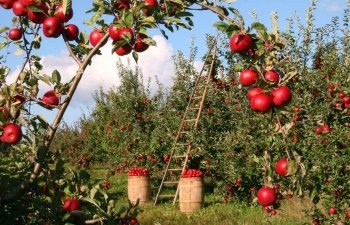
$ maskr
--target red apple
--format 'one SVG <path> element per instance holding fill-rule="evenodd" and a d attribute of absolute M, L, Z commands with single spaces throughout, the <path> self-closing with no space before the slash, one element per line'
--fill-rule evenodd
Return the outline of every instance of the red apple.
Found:
<path fill-rule="evenodd" d="M 333 207 L 332 206 L 329 210 L 329 213 L 332 214 L 336 214 L 337 213 L 337 209 Z"/>
<path fill-rule="evenodd" d="M 249 52 L 252 48 L 253 46 L 253 42 L 251 36 L 247 34 L 235 34 L 230 40 L 230 47 L 231 51 L 241 53 L 245 53 Z"/>
<path fill-rule="evenodd" d="M 322 134 L 322 128 L 320 127 L 316 127 L 315 130 L 316 134 L 318 135 Z"/>
<path fill-rule="evenodd" d="M 35 1 L 33 0 L 21 0 L 22 2 L 25 6 L 33 4 L 35 4 Z"/>
<path fill-rule="evenodd" d="M 282 176 L 287 176 L 288 159 L 289 158 L 283 158 L 279 160 L 276 164 L 275 168 L 277 173 Z"/>
<path fill-rule="evenodd" d="M 135 218 L 130 218 L 129 220 L 129 224 L 132 225 L 139 225 L 139 223 L 137 219 Z"/>
<path fill-rule="evenodd" d="M 113 40 L 118 40 L 119 38 L 118 30 L 120 29 L 116 26 L 117 25 L 111 24 L 109 27 L 109 31 L 108 29 L 109 35 L 112 39 Z"/>
<path fill-rule="evenodd" d="M 267 187 L 264 187 L 260 188 L 257 194 L 258 202 L 263 206 L 269 206 L 274 204 L 277 198 L 277 195 L 274 189 L 272 188 Z"/>
<path fill-rule="evenodd" d="M 277 212 L 274 208 L 273 210 L 270 211 L 272 212 L 270 212 L 272 216 L 274 216 L 278 213 Z"/>
<path fill-rule="evenodd" d="M 244 86 L 250 86 L 256 83 L 257 80 L 259 76 L 257 72 L 256 71 L 251 69 L 249 69 L 241 71 L 240 76 L 240 83 Z"/>
<path fill-rule="evenodd" d="M 2 136 L 0 138 L 1 141 L 5 143 L 12 144 L 17 144 L 22 138 L 22 132 L 20 127 L 16 124 L 10 123 L 11 124 L 7 124 L 4 128 Z"/>
<path fill-rule="evenodd" d="M 263 89 L 259 87 L 255 87 L 255 88 L 250 89 L 248 92 L 247 96 L 249 101 L 251 101 L 251 100 L 255 95 L 259 94 L 264 93 L 264 90 Z"/>
<path fill-rule="evenodd" d="M 14 28 L 10 30 L 9 29 L 8 36 L 11 40 L 16 41 L 20 40 L 22 37 L 22 33 L 20 29 L 18 28 Z"/>
<path fill-rule="evenodd" d="M 115 3 L 117 10 L 128 9 L 130 9 L 130 5 L 131 1 L 127 0 L 121 0 L 119 1 L 118 1 Z"/>
<path fill-rule="evenodd" d="M 15 0 L 0 0 L 0 5 L 5 9 L 11 9 L 13 6 L 13 2 L 14 4 Z"/>
<path fill-rule="evenodd" d="M 126 44 L 126 45 L 120 47 L 116 50 L 116 54 L 120 56 L 123 56 L 128 54 L 132 51 L 132 47 L 130 45 Z"/>
<path fill-rule="evenodd" d="M 331 130 L 330 126 L 326 124 L 325 125 L 324 124 L 322 128 L 321 128 L 323 133 L 329 133 Z"/>
<path fill-rule="evenodd" d="M 79 201 L 75 199 L 67 199 L 64 203 L 63 207 L 66 212 L 71 212 L 77 210 L 81 210 L 81 205 Z"/>
<path fill-rule="evenodd" d="M 77 39 L 79 35 L 79 29 L 76 25 L 72 24 L 68 24 L 70 25 L 66 25 L 64 29 L 64 33 L 68 41 L 72 41 Z"/>
<path fill-rule="evenodd" d="M 35 12 L 28 10 L 28 19 L 37 24 L 40 24 L 44 23 L 44 22 L 47 17 L 48 9 L 46 5 L 41 3 L 36 4 L 36 6 L 40 7 L 38 8 L 42 8 L 43 12 Z"/>
<path fill-rule="evenodd" d="M 57 106 L 59 105 L 59 101 L 60 101 L 58 96 L 55 92 L 54 90 L 49 90 L 51 91 L 48 91 L 44 94 L 42 98 L 42 102 L 44 102 L 46 106 L 46 107 L 50 108 L 50 106 Z"/>
<path fill-rule="evenodd" d="M 344 96 L 342 99 L 343 103 L 346 104 L 350 104 L 350 97 L 348 96 Z"/>
<path fill-rule="evenodd" d="M 349 210 L 346 214 L 346 218 L 349 219 L 350 219 L 350 212 Z"/>
<path fill-rule="evenodd" d="M 137 52 L 142 52 L 146 51 L 149 47 L 150 46 L 142 41 L 142 40 L 148 38 L 148 36 L 144 34 L 140 33 L 138 33 L 137 36 L 137 40 L 134 46 L 134 50 Z"/>
<path fill-rule="evenodd" d="M 26 7 L 21 0 L 19 0 L 14 2 L 12 7 L 13 11 L 14 14 L 18 16 L 26 16 L 28 12 L 27 8 Z"/>
<path fill-rule="evenodd" d="M 277 107 L 283 106 L 289 103 L 292 97 L 292 95 L 290 89 L 286 86 L 282 86 L 273 90 L 272 91 L 273 102 Z"/>
<path fill-rule="evenodd" d="M 313 225 L 319 225 L 320 224 L 320 220 L 318 219 L 314 219 L 312 222 Z"/>
<path fill-rule="evenodd" d="M 280 78 L 278 72 L 274 70 L 272 70 L 268 71 L 268 72 L 264 74 L 264 78 L 268 81 L 274 84 L 275 85 L 277 85 L 279 82 Z"/>
<path fill-rule="evenodd" d="M 127 27 L 125 27 L 123 28 L 118 29 L 117 35 L 117 39 L 115 39 L 116 41 L 123 40 L 127 40 L 127 36 L 129 36 L 130 39 L 129 39 L 132 44 L 134 41 L 134 33 L 132 29 Z"/>
<path fill-rule="evenodd" d="M 261 93 L 263 94 L 258 94 L 252 97 L 251 101 L 250 102 L 251 109 L 252 109 L 257 112 L 261 113 L 265 113 L 269 111 L 273 105 L 273 103 L 272 99 L 270 95 L 265 94 Z"/>
<path fill-rule="evenodd" d="M 145 8 L 142 9 L 143 13 L 148 16 L 151 16 L 153 14 L 154 10 L 155 7 L 159 5 L 158 4 L 157 0 L 144 0 L 144 4 Z"/>
<path fill-rule="evenodd" d="M 45 20 L 43 24 L 43 32 L 45 36 L 51 38 L 51 37 L 56 38 L 60 36 L 64 28 L 62 22 L 59 18 L 55 17 L 50 17 L 46 19 Z"/>
<path fill-rule="evenodd" d="M 101 31 L 97 30 L 95 30 L 91 32 L 89 37 L 90 43 L 94 46 L 96 46 L 100 41 L 103 37 L 104 35 Z"/>
<path fill-rule="evenodd" d="M 63 22 L 68 22 L 73 16 L 73 9 L 71 9 L 68 13 L 67 11 L 65 15 L 63 12 L 63 7 L 64 6 L 60 5 L 56 7 L 55 12 L 55 17 L 58 18 Z"/>

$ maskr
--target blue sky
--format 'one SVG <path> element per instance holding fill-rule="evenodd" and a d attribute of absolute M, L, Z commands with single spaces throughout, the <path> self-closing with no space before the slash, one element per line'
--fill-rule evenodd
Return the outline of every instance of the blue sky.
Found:
<path fill-rule="evenodd" d="M 187 56 L 192 36 L 196 40 L 195 44 L 198 48 L 198 58 L 206 52 L 205 43 L 205 33 L 215 34 L 216 32 L 212 24 L 218 20 L 217 16 L 208 12 L 196 11 L 193 20 L 195 25 L 192 31 L 182 30 L 172 33 L 168 32 L 169 39 L 167 40 L 159 36 L 160 32 L 156 30 L 151 31 L 150 34 L 155 37 L 158 42 L 158 47 L 153 48 L 141 54 L 139 64 L 147 78 L 157 75 L 167 88 L 171 85 L 171 72 L 172 68 L 171 57 L 178 50 L 183 51 Z M 67 112 L 64 119 L 70 123 L 78 119 L 82 112 L 93 105 L 91 93 L 100 86 L 108 88 L 114 85 L 118 85 L 118 80 L 114 71 L 115 62 L 119 57 L 110 54 L 110 45 L 103 50 L 105 56 L 97 58 L 87 73 L 72 102 L 72 106 Z M 285 28 L 286 23 L 286 19 L 295 13 L 299 14 L 303 22 L 307 9 L 310 5 L 310 1 L 306 0 L 282 1 L 284 0 L 238 0 L 229 5 L 239 10 L 245 19 L 248 26 L 252 21 L 249 14 L 253 9 L 258 16 L 259 20 L 269 28 L 271 24 L 270 20 L 272 11 L 277 11 L 279 15 L 279 25 L 281 29 Z M 44 38 L 43 44 L 44 48 L 40 50 L 39 55 L 43 56 L 43 63 L 46 67 L 45 72 L 50 73 L 53 69 L 58 68 L 68 81 L 69 75 L 74 72 L 75 68 L 65 49 L 65 45 L 61 39 L 50 39 Z M 341 16 L 346 6 L 346 0 L 319 0 L 318 6 L 315 16 L 315 23 L 318 25 L 328 24 L 333 16 Z M 73 19 L 69 22 L 78 25 L 81 30 L 92 31 L 88 26 L 83 25 L 83 21 L 91 16 L 85 14 L 93 0 L 73 0 L 74 15 Z M 12 11 L 0 9 L 0 26 L 6 26 L 11 27 Z M 7 61 L 11 65 L 14 75 L 17 66 L 21 63 L 23 56 L 10 56 Z M 56 111 L 50 112 L 37 108 L 37 112 L 46 116 L 51 120 Z M 50 87 L 44 87 L 47 91 Z M 12 48 L 9 50 L 13 51 L 16 49 Z"/>

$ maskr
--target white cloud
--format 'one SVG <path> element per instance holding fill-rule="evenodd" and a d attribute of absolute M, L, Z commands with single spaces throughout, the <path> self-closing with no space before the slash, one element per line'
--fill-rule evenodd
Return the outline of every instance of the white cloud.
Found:
<path fill-rule="evenodd" d="M 332 12 L 339 12 L 345 9 L 346 5 L 345 1 L 335 0 L 322 0 L 324 1 L 320 1 L 321 6 L 327 11 Z"/>

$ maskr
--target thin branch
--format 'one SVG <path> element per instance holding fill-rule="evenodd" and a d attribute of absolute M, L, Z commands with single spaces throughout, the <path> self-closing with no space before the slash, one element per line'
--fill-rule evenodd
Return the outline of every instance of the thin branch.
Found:
<path fill-rule="evenodd" d="M 31 44 L 29 48 L 28 49 L 26 44 L 25 43 L 26 53 L 26 59 L 22 66 L 22 67 L 16 78 L 15 83 L 17 83 L 20 77 L 20 74 L 24 71 L 25 67 L 26 66 L 29 61 L 30 63 L 30 56 L 32 49 L 33 51 L 34 42 L 31 42 Z M 37 28 L 37 29 L 34 34 L 34 38 L 37 35 L 41 27 L 40 24 Z M 28 42 L 27 41 L 25 37 L 25 33 L 23 33 L 23 34 L 24 43 Z M 21 25 L 22 27 L 22 22 Z"/>
<path fill-rule="evenodd" d="M 284 145 L 285 143 L 285 150 L 289 160 L 291 159 L 288 149 L 287 144 L 285 139 L 286 135 L 283 128 L 281 123 L 277 115 L 276 116 L 277 121 L 280 131 L 281 129 Z"/>
<path fill-rule="evenodd" d="M 82 66 L 82 62 L 74 53 L 69 43 L 69 41 L 68 41 L 64 32 L 62 32 L 62 35 L 65 43 L 70 55 L 79 66 L 80 67 Z"/>
<path fill-rule="evenodd" d="M 86 219 L 85 224 L 96 224 L 101 222 L 106 219 L 102 217 L 103 218 L 99 218 L 91 220 L 87 220 Z"/>

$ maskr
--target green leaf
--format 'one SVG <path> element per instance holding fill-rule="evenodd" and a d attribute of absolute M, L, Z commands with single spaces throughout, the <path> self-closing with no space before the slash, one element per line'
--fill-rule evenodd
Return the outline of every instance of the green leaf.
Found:
<path fill-rule="evenodd" d="M 218 29 L 217 30 L 224 32 L 226 32 L 227 28 L 228 30 L 229 25 L 226 23 L 222 21 L 217 21 L 219 22 L 214 23 L 214 27 Z"/>
<path fill-rule="evenodd" d="M 191 16 L 189 17 L 193 16 L 193 14 L 189 12 L 185 11 L 183 11 L 176 13 L 176 15 L 174 16 L 179 17 L 186 17 Z"/>
<path fill-rule="evenodd" d="M 63 10 L 63 14 L 65 15 L 72 10 L 72 1 L 70 0 L 63 0 L 62 2 Z"/>
<path fill-rule="evenodd" d="M 126 207 L 122 205 L 120 206 L 115 208 L 115 212 L 118 216 L 119 215 L 125 212 L 126 211 Z"/>
<path fill-rule="evenodd" d="M 0 27 L 0 33 L 2 33 L 10 29 L 7 27 Z"/>
<path fill-rule="evenodd" d="M 253 30 L 254 29 L 258 31 L 265 31 L 266 33 L 267 29 L 268 28 L 264 27 L 266 26 L 258 22 L 254 22 L 251 26 Z"/>
<path fill-rule="evenodd" d="M 82 31 L 84 32 L 81 32 L 79 38 L 80 42 L 86 45 L 88 44 L 89 40 L 89 36 L 87 32 L 86 31 Z"/>
<path fill-rule="evenodd" d="M 38 6 L 34 4 L 30 4 L 32 5 L 28 5 L 27 8 L 29 11 L 35 12 L 39 12 L 44 13 L 44 12 L 43 8 Z"/>
<path fill-rule="evenodd" d="M 132 27 L 134 23 L 134 18 L 132 13 L 127 13 L 124 19 L 124 24 L 128 27 Z"/>
<path fill-rule="evenodd" d="M 297 171 L 297 163 L 293 160 L 288 160 L 287 165 L 287 174 L 285 175 L 289 176 L 294 175 Z"/>
<path fill-rule="evenodd" d="M 93 199 L 94 199 L 95 195 L 96 194 L 98 190 L 96 188 L 92 188 L 90 192 L 90 198 Z"/>
<path fill-rule="evenodd" d="M 59 84 L 61 80 L 61 76 L 59 72 L 60 71 L 54 70 L 52 73 L 52 81 L 57 84 Z"/>
<path fill-rule="evenodd" d="M 136 63 L 137 61 L 138 63 L 138 53 L 134 51 L 133 51 L 132 55 Z"/>

